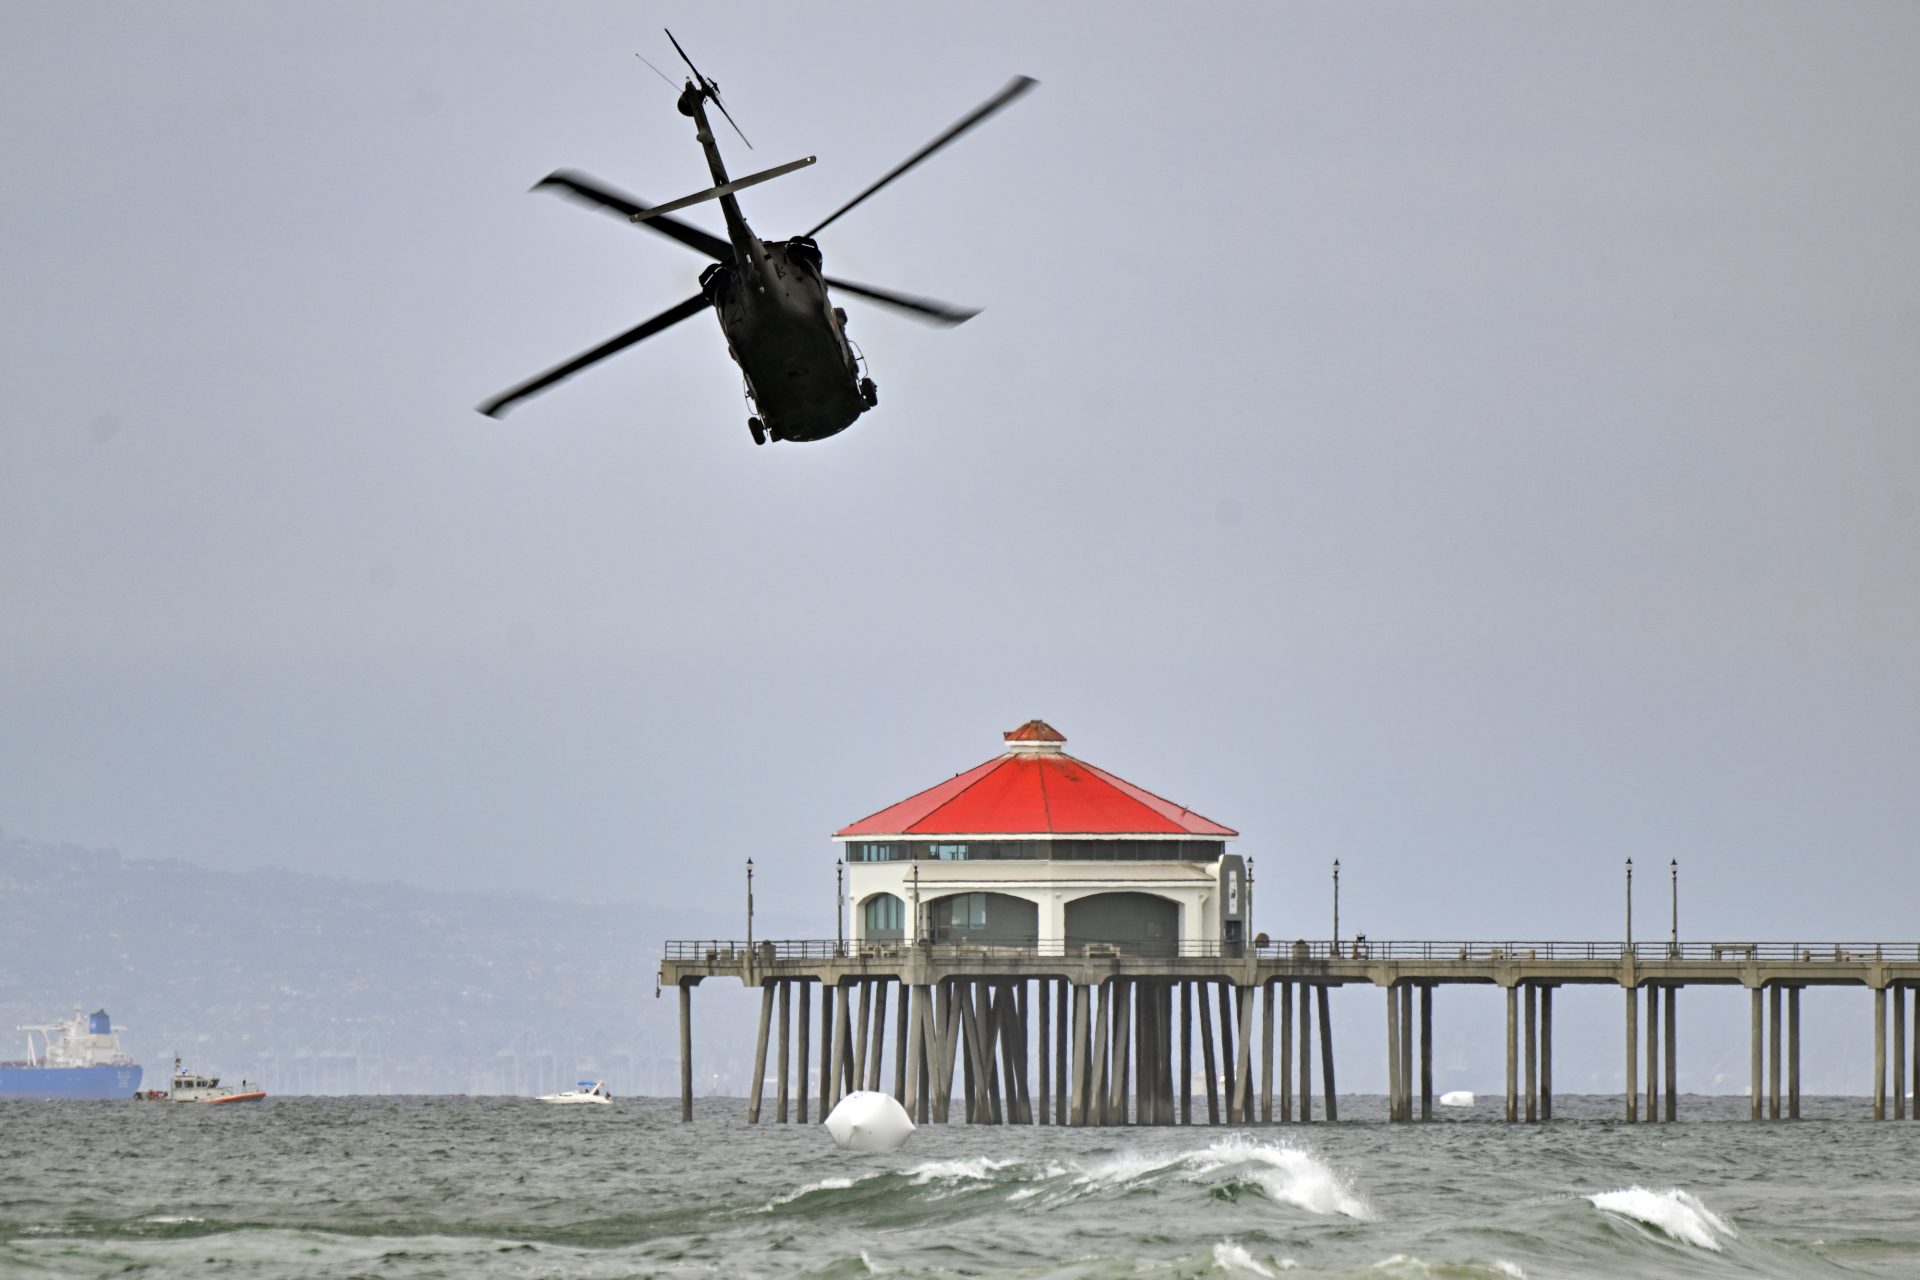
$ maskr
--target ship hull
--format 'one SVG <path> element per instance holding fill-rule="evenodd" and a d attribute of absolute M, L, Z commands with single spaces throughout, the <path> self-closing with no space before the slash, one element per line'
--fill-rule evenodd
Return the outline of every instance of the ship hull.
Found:
<path fill-rule="evenodd" d="M 16 1099 L 37 1100 L 110 1100 L 131 1098 L 139 1088 L 143 1070 L 137 1065 L 119 1066 L 101 1065 L 88 1067 L 48 1067 L 0 1066 L 0 1100 Z"/>

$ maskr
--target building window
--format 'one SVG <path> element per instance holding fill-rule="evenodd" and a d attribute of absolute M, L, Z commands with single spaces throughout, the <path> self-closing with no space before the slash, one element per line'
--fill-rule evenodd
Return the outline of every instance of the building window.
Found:
<path fill-rule="evenodd" d="M 866 933 L 899 932 L 904 928 L 904 903 L 896 896 L 884 894 L 871 899 L 865 904 L 864 913 L 865 929 Z"/>
<path fill-rule="evenodd" d="M 986 927 L 986 893 L 972 893 L 953 896 L 950 900 L 950 926 L 957 930 L 980 929 Z"/>
<path fill-rule="evenodd" d="M 965 844 L 941 843 L 935 843 L 930 846 L 930 857 L 935 860 L 960 861 L 969 859 L 969 846 Z"/>
<path fill-rule="evenodd" d="M 850 861 L 861 862 L 885 862 L 895 860 L 895 847 L 891 844 L 862 843 L 854 845 Z"/>

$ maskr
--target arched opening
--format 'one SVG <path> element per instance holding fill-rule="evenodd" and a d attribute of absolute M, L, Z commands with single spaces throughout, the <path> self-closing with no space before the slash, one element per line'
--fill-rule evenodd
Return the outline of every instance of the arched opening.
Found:
<path fill-rule="evenodd" d="M 868 941 L 900 941 L 904 939 L 905 905 L 902 899 L 892 894 L 880 893 L 866 899 L 862 906 L 862 924 L 861 939 Z"/>
<path fill-rule="evenodd" d="M 981 892 L 950 895 L 929 900 L 926 904 L 928 931 L 933 941 L 1006 945 L 1035 945 L 1038 940 L 1038 908 L 1035 903 L 1006 894 Z"/>
<path fill-rule="evenodd" d="M 1127 955 L 1177 955 L 1179 938 L 1179 903 L 1161 896 L 1136 892 L 1116 892 L 1090 895 L 1067 903 L 1065 911 L 1066 942 L 1069 955 L 1085 954 L 1088 947 L 1112 947 Z"/>

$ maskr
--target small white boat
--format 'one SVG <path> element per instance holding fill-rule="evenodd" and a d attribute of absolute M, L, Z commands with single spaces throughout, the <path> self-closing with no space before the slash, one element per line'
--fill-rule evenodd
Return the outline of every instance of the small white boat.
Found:
<path fill-rule="evenodd" d="M 539 1096 L 538 1101 L 557 1104 L 589 1104 L 610 1105 L 614 1099 L 602 1081 L 578 1081 L 575 1087 L 556 1094 Z"/>

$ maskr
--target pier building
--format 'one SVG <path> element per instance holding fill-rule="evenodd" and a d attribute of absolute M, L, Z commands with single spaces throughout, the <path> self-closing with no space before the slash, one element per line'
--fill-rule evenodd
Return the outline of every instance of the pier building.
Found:
<path fill-rule="evenodd" d="M 1683 941 L 1609 941 L 1268 940 L 1253 913 L 1252 862 L 1227 848 L 1237 832 L 1069 755 L 1059 731 L 1035 719 L 1006 734 L 1004 754 L 835 832 L 847 865 L 842 919 L 832 940 L 668 941 L 658 979 L 679 996 L 682 1119 L 692 1119 L 692 992 L 706 978 L 737 980 L 762 994 L 747 1120 L 759 1123 L 771 1061 L 775 1122 L 808 1122 L 811 1055 L 818 1052 L 819 1118 L 848 1090 L 889 1088 L 919 1123 L 1151 1124 L 1308 1122 L 1339 1119 L 1330 1000 L 1335 989 L 1371 987 L 1383 993 L 1388 1121 L 1431 1120 L 1435 1002 L 1445 986 L 1492 985 L 1506 996 L 1506 1120 L 1552 1120 L 1553 992 L 1567 985 L 1617 986 L 1624 993 L 1624 1119 L 1675 1121 L 1680 991 L 1695 984 L 1745 987 L 1750 993 L 1752 1119 L 1797 1119 L 1800 1106 L 1800 994 L 1811 987 L 1858 986 L 1873 991 L 1873 1118 L 1920 1119 L 1907 1105 L 1907 1076 L 1920 1097 L 1920 943 Z"/>
<path fill-rule="evenodd" d="M 1004 735 L 1004 753 L 833 833 L 844 854 L 851 937 L 862 951 L 928 943 L 1023 946 L 1042 954 L 1177 956 L 1182 941 L 1232 945 L 1244 941 L 1248 908 L 1245 866 L 1225 845 L 1239 833 L 1068 754 L 1064 735 L 1037 718 Z"/>

